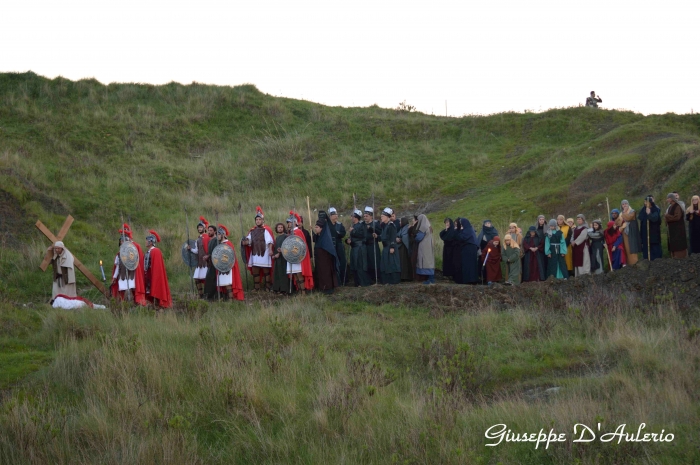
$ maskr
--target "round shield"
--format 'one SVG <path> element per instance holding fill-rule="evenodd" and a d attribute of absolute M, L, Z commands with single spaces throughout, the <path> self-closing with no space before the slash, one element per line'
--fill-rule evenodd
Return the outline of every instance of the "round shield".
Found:
<path fill-rule="evenodd" d="M 190 250 L 187 249 L 188 244 L 193 249 L 196 245 L 196 240 L 187 240 L 182 246 L 181 251 L 181 255 L 184 262 L 187 267 L 193 268 L 197 267 L 198 263 L 198 256 Z"/>
<path fill-rule="evenodd" d="M 233 268 L 235 261 L 235 256 L 234 251 L 229 245 L 225 244 L 220 244 L 213 250 L 211 259 L 214 266 L 219 272 L 225 273 L 229 272 Z"/>
<path fill-rule="evenodd" d="M 126 269 L 131 271 L 136 270 L 139 264 L 139 253 L 136 247 L 133 242 L 126 241 L 120 246 L 119 255 L 121 262 L 125 265 Z"/>
<path fill-rule="evenodd" d="M 307 246 L 305 240 L 295 235 L 291 235 L 283 241 L 281 248 L 282 254 L 288 263 L 296 264 L 301 263 L 305 257 L 307 252 Z"/>

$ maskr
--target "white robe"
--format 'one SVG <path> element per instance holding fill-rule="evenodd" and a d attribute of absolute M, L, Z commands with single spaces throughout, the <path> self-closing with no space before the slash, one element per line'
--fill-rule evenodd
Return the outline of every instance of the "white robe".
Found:
<path fill-rule="evenodd" d="M 583 255 L 583 266 L 579 267 L 574 267 L 575 275 L 576 277 L 587 274 L 590 274 L 591 265 L 590 262 L 590 251 L 588 241 L 588 227 L 586 226 L 581 233 L 576 239 L 572 239 L 572 243 L 578 246 L 585 244 Z"/>
<path fill-rule="evenodd" d="M 135 279 L 129 279 L 127 270 L 127 279 L 119 279 L 119 273 L 120 259 L 118 253 L 115 258 L 115 265 L 116 265 L 113 277 L 114 279 L 118 279 L 118 287 L 119 291 L 125 291 L 128 289 L 135 289 Z"/>

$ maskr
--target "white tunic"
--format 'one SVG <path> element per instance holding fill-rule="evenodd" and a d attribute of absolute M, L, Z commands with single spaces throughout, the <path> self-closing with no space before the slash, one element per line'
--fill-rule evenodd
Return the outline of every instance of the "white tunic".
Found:
<path fill-rule="evenodd" d="M 135 279 L 129 279 L 127 270 L 127 279 L 119 279 L 119 269 L 120 263 L 119 254 L 117 254 L 115 258 L 115 265 L 116 265 L 113 277 L 114 279 L 118 279 L 118 287 L 119 291 L 124 291 L 128 289 L 135 289 Z"/>
<path fill-rule="evenodd" d="M 271 257 L 269 252 L 270 250 L 269 246 L 275 242 L 267 229 L 264 229 L 265 245 L 265 252 L 263 256 L 258 256 L 251 253 L 249 260 L 248 266 L 261 267 L 265 267 L 270 268 L 272 265 Z M 251 232 L 245 238 L 252 244 Z"/>
<path fill-rule="evenodd" d="M 294 264 L 287 262 L 287 274 L 303 273 L 302 272 L 302 264 L 300 263 Z M 296 227 L 294 229 L 291 234 L 295 234 L 293 232 L 300 228 Z"/>
<path fill-rule="evenodd" d="M 233 266 L 231 271 L 226 274 L 223 274 L 217 271 L 217 286 L 221 287 L 228 286 L 232 285 L 232 278 L 234 271 Z M 226 244 L 234 250 L 234 258 L 235 256 L 235 249 L 233 249 L 233 245 L 230 241 L 226 240 L 219 244 Z M 235 266 L 235 260 L 234 263 Z"/>
<path fill-rule="evenodd" d="M 195 268 L 193 276 L 194 280 L 195 279 L 205 280 L 208 268 L 208 267 L 204 266 L 205 267 L 199 267 Z M 194 254 L 197 255 L 199 251 L 198 249 L 197 240 L 195 240 L 194 243 L 194 247 L 192 247 L 190 251 Z"/>

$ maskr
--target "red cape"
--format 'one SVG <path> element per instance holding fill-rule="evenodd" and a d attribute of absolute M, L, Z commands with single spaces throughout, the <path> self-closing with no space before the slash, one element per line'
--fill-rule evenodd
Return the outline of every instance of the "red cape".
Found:
<path fill-rule="evenodd" d="M 150 283 L 150 297 L 154 298 L 159 300 L 159 306 L 163 308 L 169 308 L 172 304 L 172 300 L 162 253 L 158 248 L 154 247 L 150 250 L 150 261 L 151 265 L 145 276 L 145 280 Z"/>
<path fill-rule="evenodd" d="M 313 274 L 310 259 L 310 254 L 307 250 L 307 253 L 301 263 L 302 267 L 302 274 L 304 278 L 304 282 L 305 290 L 313 290 L 314 286 Z M 301 229 L 298 228 L 294 230 L 294 234 L 302 239 L 306 242 L 306 237 Z"/>
<path fill-rule="evenodd" d="M 242 301 L 244 300 L 244 292 L 243 287 L 238 260 L 235 260 L 234 265 L 232 269 L 232 286 L 234 298 L 237 300 Z M 235 250 L 234 245 L 231 241 L 227 240 L 224 242 L 219 243 L 222 244 L 227 243 L 234 251 L 235 256 Z M 225 291 L 223 287 L 218 287 L 221 292 Z"/>
<path fill-rule="evenodd" d="M 144 260 L 144 256 L 141 248 L 137 243 L 133 242 L 139 253 L 139 264 L 135 272 L 134 302 L 140 305 L 147 305 L 148 303 L 145 297 Z M 118 282 L 110 286 L 112 297 L 117 298 L 119 295 Z M 113 264 L 112 275 L 113 277 L 117 265 Z M 118 252 L 115 258 L 119 256 Z"/>

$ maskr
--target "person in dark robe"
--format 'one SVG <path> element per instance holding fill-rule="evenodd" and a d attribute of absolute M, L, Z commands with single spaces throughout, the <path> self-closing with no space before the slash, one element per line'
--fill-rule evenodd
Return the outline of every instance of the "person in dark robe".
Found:
<path fill-rule="evenodd" d="M 477 237 L 473 227 L 467 218 L 459 217 L 454 224 L 457 231 L 455 240 L 454 253 L 459 262 L 455 264 L 454 281 L 458 284 L 475 284 L 479 281 L 478 258 L 478 252 Z"/>
<path fill-rule="evenodd" d="M 552 276 L 558 279 L 568 279 L 569 276 L 566 261 L 567 249 L 566 240 L 562 232 L 559 228 L 558 221 L 552 218 L 549 222 L 549 228 L 545 237 L 545 241 L 544 250 L 547 256 L 547 276 Z"/>
<path fill-rule="evenodd" d="M 523 246 L 524 252 L 522 282 L 531 282 L 544 281 L 546 278 L 545 273 L 546 271 L 544 259 L 544 237 L 541 240 L 536 226 L 530 226 L 526 235 L 523 240 Z"/>
<path fill-rule="evenodd" d="M 647 196 L 644 200 L 644 207 L 639 211 L 638 216 L 640 224 L 640 230 L 641 246 L 644 260 L 649 260 L 649 248 L 651 253 L 651 261 L 662 257 L 661 234 L 661 213 L 660 208 L 656 205 L 652 196 Z"/>
<path fill-rule="evenodd" d="M 674 193 L 667 194 L 668 207 L 664 216 L 668 230 L 668 235 L 667 239 L 668 249 L 673 258 L 684 258 L 687 254 L 687 239 L 684 221 L 684 212 L 682 208 L 678 203 Z"/>
<path fill-rule="evenodd" d="M 272 291 L 275 292 L 288 295 L 291 293 L 292 289 L 289 278 L 286 272 L 287 268 L 287 262 L 282 253 L 281 248 L 284 241 L 288 236 L 284 223 L 277 223 L 275 227 L 276 239 L 275 237 L 274 252 L 272 256 L 274 265 L 273 268 L 273 272 Z"/>
<path fill-rule="evenodd" d="M 501 268 L 501 263 L 502 259 L 500 239 L 499 236 L 494 236 L 487 244 L 485 247 L 484 265 L 483 265 L 485 277 L 485 282 L 489 284 L 499 282 L 503 280 Z"/>
<path fill-rule="evenodd" d="M 600 219 L 592 220 L 591 227 L 588 231 L 588 237 L 590 248 L 589 247 L 590 255 L 590 267 L 592 274 L 602 274 L 604 271 L 604 266 L 605 244 L 602 226 L 602 222 Z"/>
<path fill-rule="evenodd" d="M 542 244 L 544 244 L 545 239 L 545 235 L 546 235 L 549 228 L 547 224 L 545 215 L 538 215 L 536 223 L 536 233 L 539 237 Z"/>
<path fill-rule="evenodd" d="M 621 231 L 618 228 L 617 224 L 613 221 L 609 221 L 607 227 L 604 233 L 607 248 L 609 252 L 609 260 L 611 260 L 611 266 L 614 271 L 626 266 L 626 255 L 624 251 L 624 243 Z"/>
<path fill-rule="evenodd" d="M 207 251 L 204 258 L 206 261 L 207 267 L 207 271 L 205 280 L 204 297 L 210 300 L 216 300 L 220 298 L 220 293 L 217 292 L 217 271 L 212 262 L 211 258 L 211 254 L 218 244 L 218 240 L 216 234 L 217 230 L 217 226 L 211 223 L 207 228 L 207 232 L 209 239 L 206 247 Z"/>
<path fill-rule="evenodd" d="M 374 284 L 381 283 L 381 278 L 380 274 L 381 266 L 381 255 L 379 245 L 381 230 L 380 222 L 373 218 L 374 211 L 373 207 L 365 206 L 363 217 L 366 230 L 365 248 L 367 256 L 367 274 Z"/>
<path fill-rule="evenodd" d="M 344 240 L 346 234 L 346 230 L 342 222 L 338 221 L 338 215 L 337 210 L 333 207 L 329 207 L 329 214 L 330 220 L 334 228 L 331 232 L 333 236 L 336 249 L 336 253 L 339 261 L 339 265 L 338 280 L 339 286 L 344 286 L 346 282 L 347 266 L 347 261 L 345 253 Z"/>
<path fill-rule="evenodd" d="M 694 195 L 691 200 L 690 206 L 687 208 L 685 217 L 688 223 L 689 241 L 689 254 L 696 254 L 700 253 L 700 215 L 700 196 Z"/>
<path fill-rule="evenodd" d="M 417 272 L 418 251 L 417 242 L 416 238 L 418 234 L 418 228 L 417 217 L 418 216 L 414 215 L 414 221 L 413 225 L 409 229 L 409 243 L 411 266 L 414 281 L 422 281 L 422 278 Z"/>
<path fill-rule="evenodd" d="M 443 260 L 443 277 L 453 277 L 455 273 L 455 264 L 454 259 L 455 255 L 455 238 L 457 234 L 453 220 L 450 218 L 445 218 L 444 222 L 445 228 L 440 233 L 440 237 L 443 242 L 443 252 L 442 256 Z"/>
<path fill-rule="evenodd" d="M 350 269 L 353 275 L 353 279 L 355 287 L 364 286 L 368 286 L 372 283 L 367 273 L 367 254 L 365 248 L 366 233 L 366 228 L 362 220 L 362 211 L 355 209 L 352 215 L 352 225 L 349 236 L 346 242 L 351 248 L 350 255 Z"/>
<path fill-rule="evenodd" d="M 314 232 L 317 237 L 315 244 L 315 258 L 316 264 L 314 281 L 315 287 L 326 294 L 330 294 L 339 286 L 338 275 L 339 262 L 335 245 L 333 243 L 333 233 L 335 232 L 335 227 L 330 221 L 325 211 L 320 211 L 318 219 L 314 227 Z"/>
<path fill-rule="evenodd" d="M 398 246 L 396 242 L 397 234 L 396 225 L 390 220 L 393 214 L 393 210 L 387 207 L 382 211 L 381 216 L 382 229 L 380 238 L 383 246 L 382 251 L 381 269 L 382 277 L 382 283 L 387 284 L 398 284 L 401 280 L 401 265 L 398 250 Z"/>
<path fill-rule="evenodd" d="M 486 255 L 486 249 L 489 243 L 494 237 L 498 236 L 498 231 L 492 224 L 491 220 L 488 219 L 483 221 L 482 228 L 477 238 L 477 243 L 480 249 L 479 262 L 479 269 L 481 270 L 483 282 L 488 282 L 485 272 L 484 262 Z"/>
<path fill-rule="evenodd" d="M 409 230 L 410 226 L 409 221 L 409 217 L 402 217 L 400 220 L 400 227 L 398 232 L 396 241 L 397 243 L 401 269 L 401 281 L 409 281 L 413 280 L 413 274 L 411 262 Z"/>

